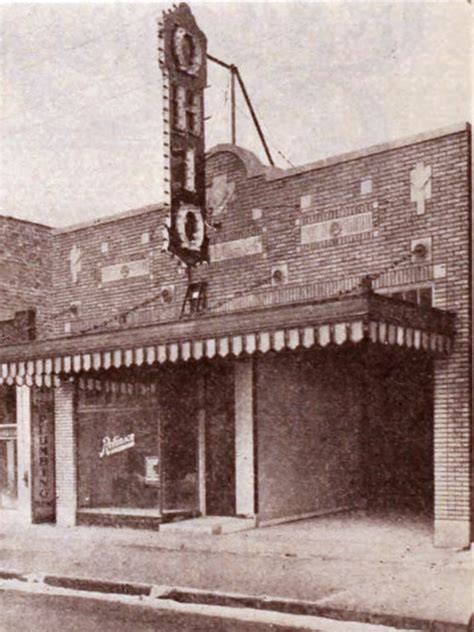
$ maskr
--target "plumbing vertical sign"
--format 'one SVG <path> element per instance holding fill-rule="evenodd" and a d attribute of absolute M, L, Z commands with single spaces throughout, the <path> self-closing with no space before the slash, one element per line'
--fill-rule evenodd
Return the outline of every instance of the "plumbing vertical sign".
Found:
<path fill-rule="evenodd" d="M 54 421 L 54 410 L 53 397 L 51 389 L 40 390 L 32 389 L 34 393 L 32 404 L 32 427 L 31 431 L 32 439 L 32 512 L 33 522 L 43 522 L 54 521 L 56 509 L 55 488 L 55 454 Z"/>
<path fill-rule="evenodd" d="M 206 233 L 205 190 L 204 94 L 207 78 L 207 39 L 198 26 L 188 6 L 182 3 L 172 10 L 163 12 L 162 20 L 158 23 L 159 37 L 159 58 L 163 79 L 163 123 L 165 204 L 168 212 L 164 228 L 164 249 L 177 258 L 186 266 L 193 266 L 208 260 L 208 246 Z"/>

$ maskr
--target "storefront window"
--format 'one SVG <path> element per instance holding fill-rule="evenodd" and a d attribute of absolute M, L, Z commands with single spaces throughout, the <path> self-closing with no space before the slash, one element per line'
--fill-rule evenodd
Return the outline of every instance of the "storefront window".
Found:
<path fill-rule="evenodd" d="M 78 391 L 77 447 L 78 509 L 126 511 L 151 510 L 171 517 L 194 514 L 198 507 L 198 478 L 197 471 L 198 417 L 197 396 L 193 371 L 187 368 L 165 370 L 160 374 L 156 394 L 122 393 L 119 385 L 113 392 Z"/>
<path fill-rule="evenodd" d="M 11 425 L 16 424 L 16 394 L 14 386 L 0 386 L 0 425 Z"/>
<path fill-rule="evenodd" d="M 119 393 L 90 393 L 80 392 L 78 411 L 78 495 L 79 507 L 100 508 L 141 508 L 160 509 L 160 435 L 159 420 L 155 403 L 152 398 L 140 397 Z"/>
<path fill-rule="evenodd" d="M 402 300 L 418 304 L 425 307 L 429 307 L 433 306 L 433 292 L 430 286 L 418 287 L 400 290 L 393 292 L 387 292 L 388 296 Z"/>

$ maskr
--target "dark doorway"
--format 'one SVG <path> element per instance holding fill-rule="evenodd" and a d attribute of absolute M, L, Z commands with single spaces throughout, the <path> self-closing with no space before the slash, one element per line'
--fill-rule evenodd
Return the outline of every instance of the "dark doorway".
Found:
<path fill-rule="evenodd" d="M 230 516 L 235 515 L 235 438 L 234 415 L 234 388 L 233 369 L 232 365 L 224 364 L 209 371 L 206 380 L 206 506 L 208 515 Z"/>
<path fill-rule="evenodd" d="M 365 466 L 365 491 L 369 508 L 404 510 L 430 515 L 433 510 L 433 360 L 425 353 L 382 349 L 376 348 L 370 353 L 369 364 L 370 379 L 367 401 L 367 419 L 362 438 L 363 455 Z"/>
<path fill-rule="evenodd" d="M 170 367 L 161 373 L 160 381 L 161 447 L 163 500 L 162 498 L 162 510 L 165 515 L 194 515 L 198 510 L 198 478 L 197 467 L 198 413 L 198 377 L 194 367 L 185 366 Z"/>

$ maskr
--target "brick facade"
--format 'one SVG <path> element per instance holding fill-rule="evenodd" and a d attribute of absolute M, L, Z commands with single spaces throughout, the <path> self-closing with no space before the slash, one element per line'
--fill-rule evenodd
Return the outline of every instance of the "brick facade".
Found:
<path fill-rule="evenodd" d="M 50 301 L 52 274 L 52 229 L 43 225 L 26 222 L 9 217 L 0 216 L 0 344 L 10 344 L 16 341 L 28 340 L 27 325 L 22 317 L 14 317 L 19 312 L 26 313 L 30 310 L 35 310 L 36 314 L 35 324 L 37 337 L 48 336 L 51 308 Z"/>
<path fill-rule="evenodd" d="M 435 308 L 457 312 L 455 347 L 448 358 L 434 360 L 435 513 L 439 543 L 465 544 L 468 539 L 471 509 L 470 274 L 470 128 L 465 125 L 285 171 L 263 167 L 250 153 L 232 146 L 220 146 L 209 152 L 206 175 L 209 199 L 220 198 L 209 218 L 211 262 L 192 271 L 191 279 L 207 281 L 207 313 L 221 313 L 333 297 L 359 285 L 364 274 L 375 275 L 375 291 L 390 293 L 430 291 Z M 188 283 L 174 261 L 161 250 L 165 208 L 154 206 L 83 226 L 51 231 L 43 227 L 27 227 L 35 252 L 29 269 L 19 258 L 18 249 L 8 255 L 13 265 L 10 282 L 0 285 L 8 300 L 22 309 L 29 301 L 39 304 L 39 338 L 71 336 L 85 331 L 124 330 L 153 323 L 178 320 Z M 67 472 L 74 462 L 70 385 L 63 385 L 57 392 L 56 430 L 58 502 L 58 520 L 67 523 L 71 518 L 74 481 Z M 7 218 L 0 225 L 13 232 L 16 225 Z M 29 278 L 29 289 L 22 294 L 20 279 Z M 44 308 L 53 316 L 49 328 L 45 326 Z M 50 281 L 55 291 L 48 303 Z"/>
<path fill-rule="evenodd" d="M 55 290 L 55 312 L 64 314 L 55 320 L 54 335 L 63 336 L 68 333 L 79 333 L 84 330 L 103 329 L 102 321 L 108 321 L 107 327 L 111 328 L 144 324 L 158 320 L 176 318 L 179 314 L 176 301 L 169 307 L 158 300 L 148 307 L 131 312 L 124 323 L 117 318 L 121 312 L 158 294 L 162 285 L 177 284 L 179 297 L 184 296 L 186 284 L 184 278 L 176 278 L 176 266 L 167 256 L 160 252 L 162 244 L 162 224 L 164 216 L 161 207 L 152 207 L 115 221 L 106 221 L 82 229 L 57 231 L 55 237 L 55 255 L 53 265 L 53 279 Z M 75 283 L 71 270 L 71 252 L 74 247 L 80 254 L 80 269 Z M 140 274 L 134 278 L 120 275 L 120 269 L 140 261 Z M 117 266 L 117 279 L 103 282 L 102 270 Z M 77 312 L 69 311 L 72 303 L 77 307 Z"/>
<path fill-rule="evenodd" d="M 51 289 L 52 245 L 51 228 L 38 224 L 23 221 L 10 217 L 0 216 L 0 346 L 16 343 L 26 343 L 40 337 L 48 336 L 49 316 L 51 312 L 50 297 Z M 31 393 L 28 387 L 11 384 L 0 387 L 0 424 L 11 424 L 10 436 L 14 439 L 7 442 L 16 465 L 15 488 L 15 503 L 23 520 L 28 523 L 33 519 L 32 506 L 31 436 Z"/>
<path fill-rule="evenodd" d="M 211 153 L 207 165 L 208 187 L 218 176 L 224 176 L 234 191 L 227 208 L 212 220 L 211 245 L 228 248 L 230 242 L 258 239 L 262 250 L 246 256 L 227 256 L 215 250 L 215 260 L 194 271 L 193 278 L 208 281 L 208 311 L 217 312 L 294 302 L 303 298 L 331 296 L 357 285 L 364 274 L 382 274 L 376 282 L 376 290 L 395 290 L 416 285 L 433 286 L 435 307 L 457 310 L 460 318 L 459 331 L 465 333 L 468 301 L 469 131 L 463 130 L 370 152 L 354 157 L 283 172 L 261 169 L 249 177 L 245 163 L 230 145 Z M 55 290 L 54 335 L 139 325 L 176 319 L 179 315 L 186 288 L 186 280 L 166 253 L 161 252 L 164 209 L 157 206 L 80 228 L 55 231 L 54 240 L 53 282 Z M 426 201 L 424 214 L 418 214 L 416 204 L 410 199 L 410 173 L 419 162 L 432 168 L 431 197 Z M 334 222 L 336 227 L 355 217 L 357 222 L 369 221 L 369 225 L 350 234 L 304 244 L 303 235 L 311 226 Z M 428 256 L 392 266 L 393 262 L 409 257 L 414 241 L 428 240 Z M 279 288 L 271 279 L 272 270 L 279 265 L 287 268 L 287 283 Z M 80 268 L 75 281 L 71 272 L 71 252 L 75 247 L 80 253 Z M 172 285 L 172 301 L 166 304 L 160 297 L 160 289 Z M 361 193 L 361 183 L 371 178 L 371 193 Z M 155 296 L 155 300 L 144 306 L 139 305 Z M 136 263 L 136 276 L 130 272 Z"/>

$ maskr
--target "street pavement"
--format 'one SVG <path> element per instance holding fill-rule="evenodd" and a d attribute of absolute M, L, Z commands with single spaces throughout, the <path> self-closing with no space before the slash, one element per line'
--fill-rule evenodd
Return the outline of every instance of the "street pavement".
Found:
<path fill-rule="evenodd" d="M 0 584 L 0 632 L 101 632 L 305 632 L 396 632 L 395 628 L 365 624 L 336 621 L 316 617 L 243 609 L 164 602 L 159 603 L 149 598 L 96 594 L 88 594 L 58 589 L 50 589 L 36 586 L 20 587 L 16 590 L 5 586 L 8 582 Z"/>
<path fill-rule="evenodd" d="M 272 624 L 239 621 L 206 616 L 145 608 L 116 601 L 97 601 L 59 595 L 31 595 L 10 591 L 0 593 L 0 628 L 2 632 L 79 632 L 154 632 L 158 631 L 175 632 L 195 631 L 204 632 L 262 632 L 276 629 Z M 288 630 L 288 627 L 278 627 L 278 631 Z"/>
<path fill-rule="evenodd" d="M 0 522 L 0 570 L 102 580 L 120 583 L 141 583 L 205 591 L 215 596 L 237 593 L 265 603 L 270 599 L 281 598 L 296 601 L 306 613 L 305 604 L 311 603 L 310 614 L 324 613 L 349 620 L 411 628 L 414 621 L 426 629 L 437 621 L 436 630 L 466 630 L 472 611 L 472 557 L 470 551 L 450 551 L 434 549 L 431 543 L 429 528 L 412 523 L 386 520 L 377 522 L 362 513 L 314 520 L 222 536 L 209 536 L 104 528 L 80 527 L 65 529 L 47 525 L 23 527 L 4 521 Z"/>

